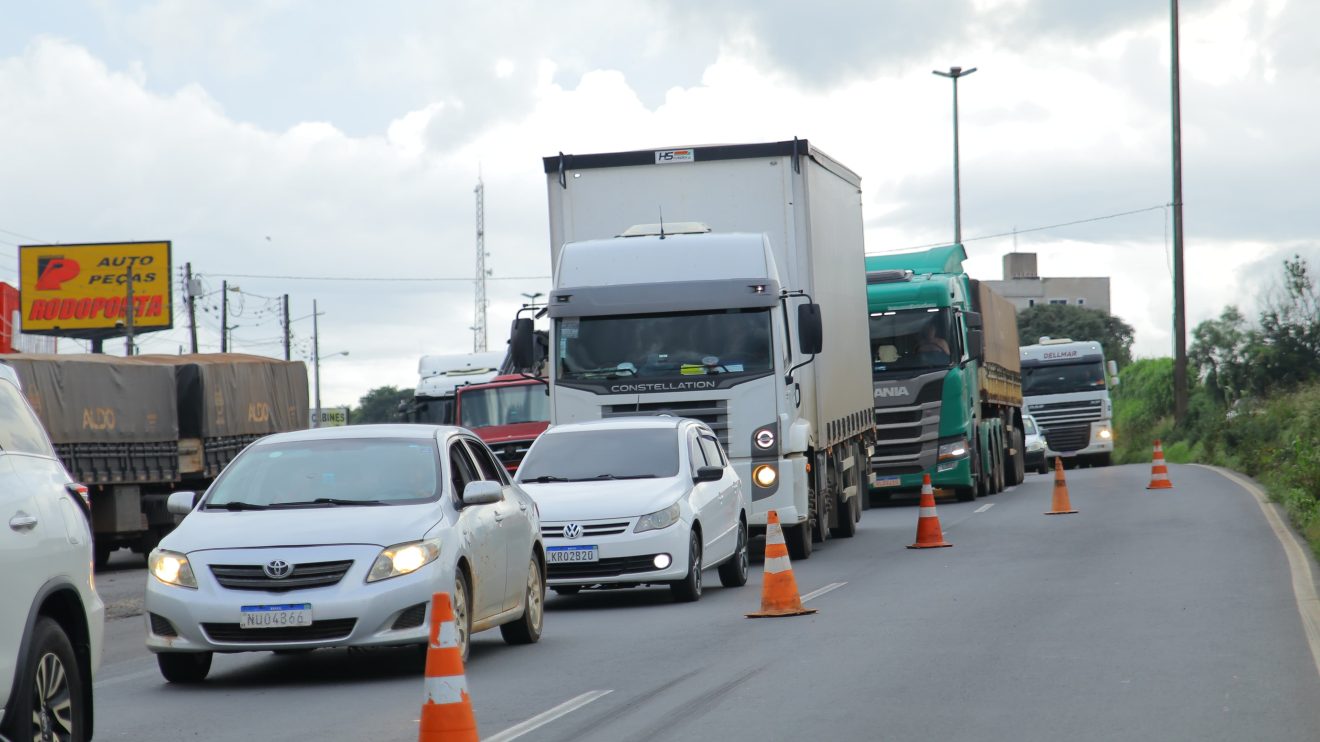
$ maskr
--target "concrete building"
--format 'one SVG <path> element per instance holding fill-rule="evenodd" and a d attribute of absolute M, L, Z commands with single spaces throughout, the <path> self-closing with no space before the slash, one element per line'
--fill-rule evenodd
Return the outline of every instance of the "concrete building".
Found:
<path fill-rule="evenodd" d="M 1110 313 L 1110 279 L 1106 277 L 1039 277 L 1037 269 L 1037 257 L 1036 253 L 1012 252 L 1003 257 L 1003 280 L 988 280 L 983 282 L 1015 305 L 1019 311 L 1041 304 L 1067 304 L 1097 309 Z"/>

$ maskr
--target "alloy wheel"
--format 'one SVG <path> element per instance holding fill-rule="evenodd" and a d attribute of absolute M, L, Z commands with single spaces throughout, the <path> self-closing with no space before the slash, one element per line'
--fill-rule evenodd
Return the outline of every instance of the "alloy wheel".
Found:
<path fill-rule="evenodd" d="M 72 691 L 69 684 L 69 677 L 60 658 L 55 653 L 46 653 L 38 661 L 34 678 L 32 720 L 33 742 L 62 742 L 73 739 L 73 722 Z"/>

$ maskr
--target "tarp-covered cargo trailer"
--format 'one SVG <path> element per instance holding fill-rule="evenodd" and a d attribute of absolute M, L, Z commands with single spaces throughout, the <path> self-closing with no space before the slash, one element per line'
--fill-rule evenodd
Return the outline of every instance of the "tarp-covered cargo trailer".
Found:
<path fill-rule="evenodd" d="M 70 476 L 86 484 L 149 484 L 173 482 L 179 479 L 177 441 L 179 433 L 173 370 L 102 355 L 20 355 L 7 356 L 3 362 L 13 367 L 19 375 L 25 393 L 46 428 Z"/>

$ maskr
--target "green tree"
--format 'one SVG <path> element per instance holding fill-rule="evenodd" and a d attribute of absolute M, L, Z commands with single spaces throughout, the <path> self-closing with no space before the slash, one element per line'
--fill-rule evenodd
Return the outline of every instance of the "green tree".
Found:
<path fill-rule="evenodd" d="M 1107 359 L 1116 360 L 1121 367 L 1131 363 L 1131 347 L 1134 336 L 1134 329 L 1121 319 L 1104 311 L 1082 306 L 1046 304 L 1030 307 L 1018 313 L 1018 325 L 1020 341 L 1025 345 L 1036 343 L 1040 337 L 1069 338 L 1076 341 L 1100 341 Z"/>
<path fill-rule="evenodd" d="M 360 398 L 358 406 L 351 410 L 350 419 L 353 424 L 400 422 L 399 403 L 412 399 L 414 392 L 413 388 L 402 389 L 392 386 L 383 386 L 372 389 Z"/>

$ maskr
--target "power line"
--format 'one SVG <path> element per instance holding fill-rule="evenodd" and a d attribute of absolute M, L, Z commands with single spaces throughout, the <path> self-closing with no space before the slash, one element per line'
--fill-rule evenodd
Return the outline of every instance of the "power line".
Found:
<path fill-rule="evenodd" d="M 472 277 L 361 277 L 339 276 L 305 276 L 283 275 L 249 274 L 230 274 L 208 273 L 207 276 L 225 278 L 241 278 L 287 280 L 331 281 L 378 282 L 471 282 L 476 280 Z M 488 276 L 486 280 L 549 280 L 550 276 Z"/>
<path fill-rule="evenodd" d="M 1088 218 L 1061 223 L 1014 230 L 1008 232 L 965 238 L 964 242 L 1001 238 L 1021 234 L 1048 230 L 1100 221 L 1165 209 L 1167 205 L 1162 204 L 1149 207 Z M 949 242 L 938 242 L 929 244 L 881 250 L 868 251 L 868 254 L 898 252 L 944 246 Z"/>

